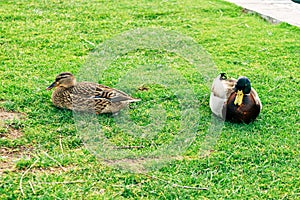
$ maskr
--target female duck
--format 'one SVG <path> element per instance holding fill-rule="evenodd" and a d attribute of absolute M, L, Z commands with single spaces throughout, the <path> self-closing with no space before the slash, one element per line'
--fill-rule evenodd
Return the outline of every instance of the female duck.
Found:
<path fill-rule="evenodd" d="M 218 116 L 228 121 L 247 124 L 256 119 L 262 109 L 262 105 L 257 93 L 251 86 L 250 80 L 245 77 L 241 77 L 237 80 L 233 79 L 227 79 L 225 73 L 221 73 L 213 82 L 211 94 L 210 99 L 210 107 L 213 113 Z"/>
<path fill-rule="evenodd" d="M 77 83 L 74 75 L 68 72 L 63 72 L 58 75 L 53 83 L 45 89 L 50 90 L 55 87 L 56 88 L 52 95 L 52 101 L 55 106 L 62 108 L 66 108 L 71 110 L 82 111 L 95 112 L 96 114 L 107 113 L 115 113 L 119 112 L 122 108 L 126 107 L 129 103 L 134 102 L 140 101 L 140 99 L 133 98 L 125 93 L 115 89 L 102 85 L 96 83 L 88 82 L 81 82 Z"/>

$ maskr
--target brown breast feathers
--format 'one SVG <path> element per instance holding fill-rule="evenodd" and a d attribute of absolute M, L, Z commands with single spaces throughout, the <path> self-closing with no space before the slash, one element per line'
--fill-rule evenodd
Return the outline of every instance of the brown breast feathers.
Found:
<path fill-rule="evenodd" d="M 233 92 L 228 99 L 226 107 L 226 120 L 233 122 L 250 124 L 249 123 L 254 120 L 255 120 L 258 115 L 260 111 L 260 107 L 256 103 L 252 94 L 244 95 L 242 104 L 240 106 L 236 105 L 234 105 L 235 98 L 236 96 L 236 92 Z"/>

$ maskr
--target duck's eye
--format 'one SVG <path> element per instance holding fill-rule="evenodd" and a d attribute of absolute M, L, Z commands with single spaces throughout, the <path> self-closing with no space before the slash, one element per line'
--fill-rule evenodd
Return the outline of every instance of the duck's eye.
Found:
<path fill-rule="evenodd" d="M 62 80 L 63 79 L 65 79 L 69 77 L 70 76 L 61 76 L 56 78 L 56 82 L 58 82 Z"/>

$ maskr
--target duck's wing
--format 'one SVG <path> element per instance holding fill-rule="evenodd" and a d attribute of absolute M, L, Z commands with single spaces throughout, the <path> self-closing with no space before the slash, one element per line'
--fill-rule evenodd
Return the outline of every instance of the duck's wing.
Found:
<path fill-rule="evenodd" d="M 236 80 L 234 79 L 224 79 L 224 78 L 221 73 L 217 78 L 214 79 L 211 90 L 210 101 L 210 107 L 213 113 L 218 116 L 222 118 L 224 118 L 224 109 L 226 109 L 226 106 L 224 106 L 227 102 L 228 97 L 230 96 L 234 89 L 235 83 L 236 85 Z"/>
<path fill-rule="evenodd" d="M 254 99 L 256 104 L 259 106 L 260 110 L 262 109 L 262 104 L 259 97 L 257 92 L 256 92 L 254 88 L 251 88 L 250 94 L 251 93 Z"/>
<path fill-rule="evenodd" d="M 217 116 L 223 118 L 224 118 L 224 109 L 225 109 L 227 108 L 223 105 L 225 105 L 226 101 L 225 99 L 219 97 L 212 94 L 210 96 L 210 100 L 209 104 L 212 112 Z"/>
<path fill-rule="evenodd" d="M 214 114 L 222 118 L 226 117 L 224 115 L 226 112 L 227 111 L 223 109 L 226 109 L 227 100 L 234 90 L 234 87 L 236 83 L 236 80 L 234 79 L 229 79 L 225 78 L 224 74 L 221 74 L 214 79 L 211 89 L 211 96 L 210 94 L 209 104 L 210 108 Z"/>
<path fill-rule="evenodd" d="M 226 95 L 225 96 L 226 92 L 224 86 L 222 82 L 221 75 L 218 76 L 218 77 L 214 79 L 211 89 L 211 95 L 212 95 L 219 98 L 224 99 Z"/>
<path fill-rule="evenodd" d="M 96 99 L 93 97 L 84 96 L 81 94 L 70 94 L 70 96 L 72 100 L 72 108 L 73 110 L 84 111 L 90 111 L 94 112 L 95 110 L 100 111 L 104 109 L 112 104 L 112 102 L 105 98 L 100 98 Z"/>
<path fill-rule="evenodd" d="M 229 95 L 230 96 L 234 89 L 236 83 L 236 79 L 230 78 L 232 79 L 223 79 L 220 74 L 218 77 L 214 79 L 211 90 L 214 96 L 225 99 L 228 99 Z"/>
<path fill-rule="evenodd" d="M 125 101 L 128 102 L 136 102 L 140 101 L 140 99 L 136 99 L 121 91 L 113 88 L 108 88 L 110 87 L 104 86 L 99 84 L 96 89 L 96 93 L 95 98 L 105 98 L 109 100 L 109 101 L 113 103 Z"/>
<path fill-rule="evenodd" d="M 95 83 L 85 82 L 81 82 L 77 84 L 76 85 L 72 90 L 73 97 L 78 96 L 78 98 L 93 99 L 95 100 L 108 101 L 112 103 L 119 102 L 123 101 L 132 102 L 140 101 L 140 99 L 135 99 L 123 92 L 103 85 Z"/>

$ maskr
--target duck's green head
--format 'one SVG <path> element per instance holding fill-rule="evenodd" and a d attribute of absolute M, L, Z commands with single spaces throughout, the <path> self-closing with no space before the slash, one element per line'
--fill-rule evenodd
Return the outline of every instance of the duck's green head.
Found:
<path fill-rule="evenodd" d="M 235 86 L 235 92 L 237 93 L 236 98 L 234 102 L 234 104 L 240 106 L 242 103 L 243 97 L 245 94 L 249 94 L 251 90 L 251 85 L 250 80 L 246 77 L 240 77 L 237 81 L 237 82 Z"/>
<path fill-rule="evenodd" d="M 55 80 L 51 85 L 46 88 L 48 90 L 50 90 L 55 87 L 63 87 L 68 88 L 74 86 L 76 82 L 76 80 L 73 74 L 69 72 L 63 72 L 58 75 L 57 75 Z"/>

